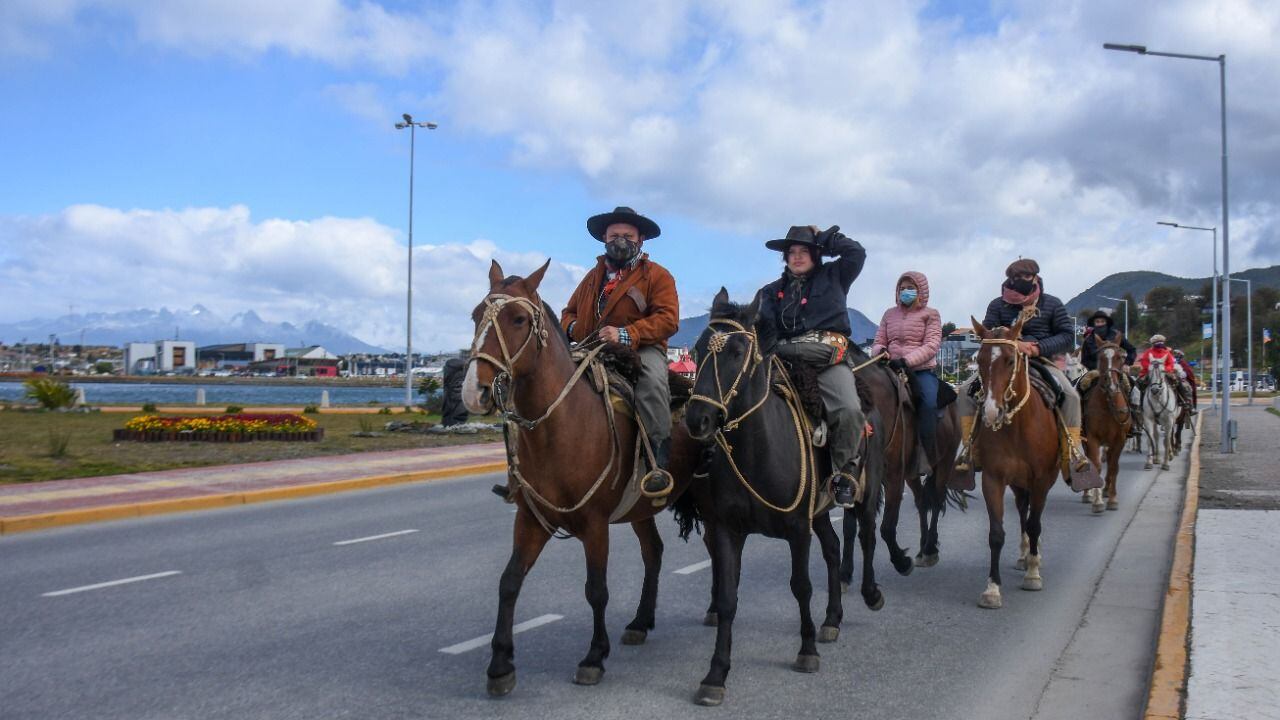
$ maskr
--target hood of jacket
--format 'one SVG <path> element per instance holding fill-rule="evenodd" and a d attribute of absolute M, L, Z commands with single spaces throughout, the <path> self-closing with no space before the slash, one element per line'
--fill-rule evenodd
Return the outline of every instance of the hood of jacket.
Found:
<path fill-rule="evenodd" d="M 903 279 L 909 279 L 914 282 L 917 288 L 917 299 L 911 308 L 927 308 L 930 295 L 927 277 L 923 273 L 915 271 L 906 271 L 899 277 L 894 286 L 894 293 L 893 302 L 895 306 L 902 307 L 898 299 L 898 293 L 897 288 Z"/>

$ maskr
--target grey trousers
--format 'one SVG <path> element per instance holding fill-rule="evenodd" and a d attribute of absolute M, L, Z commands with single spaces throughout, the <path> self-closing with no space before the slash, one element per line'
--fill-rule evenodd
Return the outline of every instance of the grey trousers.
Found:
<path fill-rule="evenodd" d="M 1064 398 L 1062 406 L 1062 414 L 1067 427 L 1078 429 L 1081 425 L 1081 402 L 1080 397 L 1076 389 L 1066 377 L 1062 370 L 1052 363 L 1046 363 L 1041 366 L 1046 367 L 1054 376 L 1064 393 Z M 961 416 L 970 417 L 976 416 L 978 408 L 970 393 L 971 385 L 979 378 L 976 373 L 957 388 L 958 397 L 956 402 L 958 410 Z"/>
<path fill-rule="evenodd" d="M 825 419 L 828 427 L 827 446 L 831 455 L 833 470 L 849 471 L 856 458 L 865 423 L 865 416 L 860 406 L 854 375 L 850 367 L 843 362 L 827 368 L 818 374 L 818 381 L 823 400 Z"/>
<path fill-rule="evenodd" d="M 645 346 L 638 350 L 642 366 L 640 376 L 635 389 L 635 402 L 642 423 L 655 447 L 671 437 L 670 391 L 668 379 L 668 361 L 665 352 L 656 346 Z"/>

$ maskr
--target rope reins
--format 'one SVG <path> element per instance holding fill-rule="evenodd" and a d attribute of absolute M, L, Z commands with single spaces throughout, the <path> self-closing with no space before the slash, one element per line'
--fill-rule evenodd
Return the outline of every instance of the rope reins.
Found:
<path fill-rule="evenodd" d="M 1003 392 L 1001 401 L 997 406 L 996 418 L 992 421 L 988 421 L 984 413 L 983 422 L 994 432 L 1012 424 L 1014 418 L 1026 404 L 1031 396 L 1029 358 L 1018 346 L 1018 341 L 1014 339 L 989 338 L 981 340 L 981 345 L 998 345 L 1011 347 L 1013 353 L 1014 365 L 1010 379 Z M 1014 388 L 1020 370 L 1023 374 L 1023 384 L 1022 397 L 1013 408 L 1009 409 L 1008 404 L 1016 398 L 1018 393 Z M 991 392 L 989 380 L 986 384 L 988 394 Z"/>

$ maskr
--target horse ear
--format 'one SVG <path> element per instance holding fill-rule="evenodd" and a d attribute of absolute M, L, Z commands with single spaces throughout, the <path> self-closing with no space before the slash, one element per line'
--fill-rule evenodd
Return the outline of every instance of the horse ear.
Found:
<path fill-rule="evenodd" d="M 971 323 L 975 333 L 980 337 L 986 338 L 988 334 L 988 330 L 978 321 L 971 314 Z"/>
<path fill-rule="evenodd" d="M 746 313 L 747 327 L 755 327 L 758 323 L 760 313 L 761 299 L 761 294 L 757 293 L 748 307 Z"/>
<path fill-rule="evenodd" d="M 729 301 L 729 294 L 726 288 L 723 285 L 713 299 L 713 306 L 725 304 Z"/>
<path fill-rule="evenodd" d="M 495 258 L 491 262 L 491 266 L 489 272 L 489 279 L 492 287 L 499 285 L 505 276 L 503 270 Z"/>
<path fill-rule="evenodd" d="M 524 283 L 527 290 L 531 296 L 536 292 L 543 279 L 546 272 L 549 267 L 551 261 L 549 258 L 546 263 L 525 278 Z"/>
<path fill-rule="evenodd" d="M 1014 339 L 1020 339 L 1022 329 L 1027 319 L 1026 315 L 1020 314 L 1011 327 L 1010 337 Z"/>

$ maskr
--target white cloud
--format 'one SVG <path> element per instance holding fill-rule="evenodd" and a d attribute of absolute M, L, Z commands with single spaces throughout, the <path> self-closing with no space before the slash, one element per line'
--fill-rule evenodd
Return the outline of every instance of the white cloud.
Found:
<path fill-rule="evenodd" d="M 271 219 L 254 222 L 247 207 L 170 210 L 124 210 L 82 204 L 53 215 L 30 217 L 0 216 L 0 281 L 9 296 L 25 300 L 0 306 L 0 322 L 61 315 L 71 303 L 82 311 L 115 311 L 140 307 L 187 307 L 199 303 L 223 315 L 254 309 L 267 320 L 301 322 L 314 319 L 329 323 L 372 343 L 396 348 L 403 343 L 407 253 L 396 232 L 371 220 L 327 217 L 306 221 Z M 415 347 L 435 350 L 465 347 L 472 334 L 470 312 L 488 289 L 487 276 L 490 260 L 496 257 L 508 272 L 526 275 L 546 260 L 537 253 L 510 253 L 485 239 L 415 247 L 414 306 Z M 540 292 L 555 307 L 561 307 L 585 269 L 553 262 Z"/>

